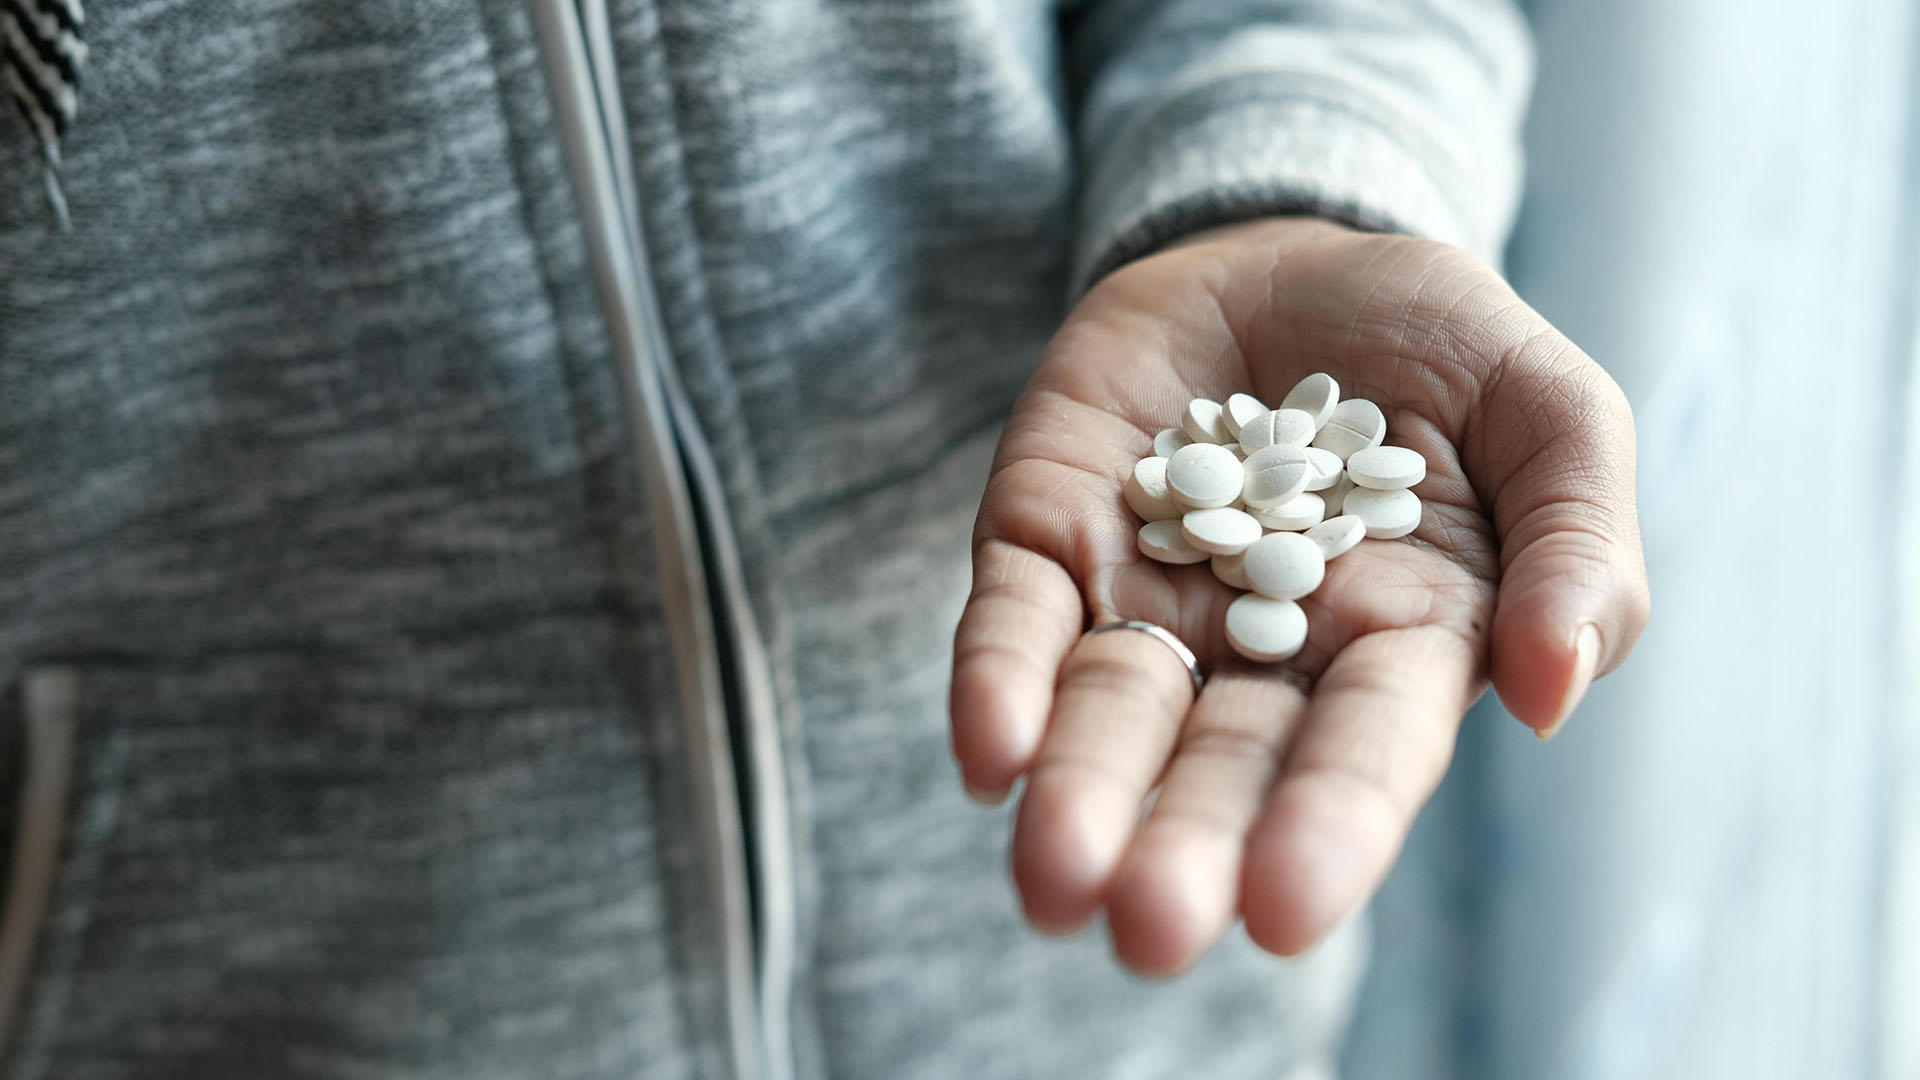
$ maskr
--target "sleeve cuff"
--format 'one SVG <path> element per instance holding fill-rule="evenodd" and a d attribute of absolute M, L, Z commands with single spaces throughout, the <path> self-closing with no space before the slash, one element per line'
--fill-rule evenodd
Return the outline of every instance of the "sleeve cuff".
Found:
<path fill-rule="evenodd" d="M 1114 269 L 1192 233 L 1220 225 L 1270 216 L 1317 216 L 1369 231 L 1404 233 L 1458 245 L 1494 262 L 1518 182 L 1518 160 L 1478 164 L 1473 172 L 1488 190 L 1472 191 L 1466 175 L 1436 175 L 1435 162 L 1456 159 L 1451 147 L 1423 146 L 1349 104 L 1302 95 L 1218 104 L 1218 86 L 1174 101 L 1111 145 L 1093 162 L 1083 191 L 1071 279 L 1075 297 Z"/>

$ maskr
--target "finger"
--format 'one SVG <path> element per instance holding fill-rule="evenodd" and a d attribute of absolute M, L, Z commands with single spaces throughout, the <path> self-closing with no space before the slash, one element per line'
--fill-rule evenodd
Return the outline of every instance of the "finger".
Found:
<path fill-rule="evenodd" d="M 1171 975 L 1187 967 L 1228 929 L 1235 914 L 1246 839 L 1279 766 L 1281 750 L 1307 704 L 1302 693 L 1269 671 L 1234 669 L 1214 674 L 1194 706 L 1151 809 L 1116 871 L 1107 899 L 1108 922 L 1118 956 L 1132 969 L 1146 975 Z"/>
<path fill-rule="evenodd" d="M 1048 932 L 1067 932 L 1083 924 L 1100 902 L 1112 872 L 1139 819 L 1142 801 L 1163 767 L 1194 694 L 1188 669 L 1165 644 L 1141 632 L 1121 630 L 1086 635 L 1073 647 L 1063 665 L 1045 738 L 1029 774 L 1015 825 L 1012 848 L 1013 872 L 1029 921 Z"/>
<path fill-rule="evenodd" d="M 1415 816 L 1445 771 L 1460 720 L 1478 689 L 1476 648 L 1458 633 L 1435 625 L 1376 632 L 1350 643 L 1322 675 L 1275 784 L 1249 836 L 1239 902 L 1249 933 L 1260 946 L 1284 956 L 1302 952 L 1368 898 L 1391 865 Z"/>
<path fill-rule="evenodd" d="M 1002 541 L 988 539 L 975 552 L 973 588 L 956 631 L 950 701 L 951 737 L 966 789 L 978 802 L 1000 803 L 1015 780 L 1029 765 L 1041 741 L 1061 660 L 1081 630 L 1083 615 L 1079 592 L 1067 571 L 1047 557 Z"/>
<path fill-rule="evenodd" d="M 1509 352 L 1488 384 L 1476 425 L 1468 465 L 1481 492 L 1493 492 L 1493 519 L 1501 541 L 1502 576 L 1493 627 L 1492 677 L 1504 705 L 1543 737 L 1552 734 L 1575 707 L 1593 678 L 1617 665 L 1630 650 L 1649 617 L 1649 596 L 1635 504 L 1634 429 L 1628 401 L 1604 371 L 1548 327 L 1527 338 L 1532 344 Z"/>

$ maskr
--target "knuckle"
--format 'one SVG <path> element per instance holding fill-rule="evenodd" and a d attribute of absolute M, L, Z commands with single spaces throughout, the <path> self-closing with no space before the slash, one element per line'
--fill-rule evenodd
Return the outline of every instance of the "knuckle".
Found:
<path fill-rule="evenodd" d="M 1163 715 L 1177 717 L 1184 715 L 1188 696 L 1192 694 L 1190 678 L 1184 669 L 1175 671 L 1178 661 L 1169 654 L 1164 664 L 1155 664 L 1152 668 L 1113 652 L 1083 653 L 1077 656 L 1071 670 L 1065 677 L 1064 694 L 1087 694 L 1127 702 L 1150 703 Z"/>
<path fill-rule="evenodd" d="M 1131 796 L 1145 791 L 1141 780 L 1124 769 L 1118 761 L 1108 757 L 1089 754 L 1056 754 L 1038 760 L 1029 774 L 1029 787 L 1049 787 L 1082 793 L 1103 789 Z"/>
<path fill-rule="evenodd" d="M 1139 688 L 1140 672 L 1133 664 L 1111 655 L 1088 655 L 1079 659 L 1071 675 L 1076 688 L 1106 693 L 1126 695 Z"/>
<path fill-rule="evenodd" d="M 1236 841 L 1243 839 L 1248 823 L 1218 807 L 1191 802 L 1172 804 L 1163 801 L 1155 804 L 1151 817 L 1152 828 L 1186 830 L 1204 836 L 1216 836 Z"/>
<path fill-rule="evenodd" d="M 1281 748 L 1282 733 L 1276 725 L 1272 730 L 1221 725 L 1194 728 L 1182 740 L 1179 752 L 1181 756 L 1208 757 L 1244 765 L 1249 764 L 1264 768 L 1276 763 Z"/>
<path fill-rule="evenodd" d="M 1376 818 L 1400 826 L 1412 818 L 1418 807 L 1418 801 L 1401 792 L 1420 789 L 1422 781 L 1417 777 L 1400 778 L 1384 775 L 1378 770 L 1347 761 L 1334 759 L 1316 763 L 1311 770 L 1317 783 L 1353 808 L 1370 807 Z"/>

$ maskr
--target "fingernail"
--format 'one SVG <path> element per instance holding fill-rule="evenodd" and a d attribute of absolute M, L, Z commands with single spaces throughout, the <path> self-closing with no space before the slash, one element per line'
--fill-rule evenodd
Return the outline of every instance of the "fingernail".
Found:
<path fill-rule="evenodd" d="M 1005 800 L 1007 791 L 995 791 L 975 786 L 963 782 L 964 789 L 969 798 L 980 805 L 988 807 L 997 807 Z"/>
<path fill-rule="evenodd" d="M 1597 627 L 1591 623 L 1583 623 L 1575 641 L 1575 659 L 1572 674 L 1560 705 L 1552 721 L 1536 733 L 1544 741 L 1555 735 L 1580 703 L 1591 684 L 1599 661 L 1601 642 Z"/>

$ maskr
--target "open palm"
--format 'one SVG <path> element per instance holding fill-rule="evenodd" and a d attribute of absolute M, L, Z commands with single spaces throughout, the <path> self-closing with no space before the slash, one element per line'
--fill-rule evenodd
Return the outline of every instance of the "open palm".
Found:
<path fill-rule="evenodd" d="M 973 592 L 956 636 L 952 715 L 955 749 L 969 789 L 991 801 L 1027 777 L 1013 837 L 1013 872 L 1030 922 L 1055 933 L 1075 929 L 1104 905 L 1120 959 L 1142 973 L 1169 974 L 1189 964 L 1241 916 L 1260 945 L 1287 955 L 1305 949 L 1373 893 L 1448 762 L 1461 715 L 1491 680 L 1511 711 L 1544 735 L 1562 722 L 1594 676 L 1620 662 L 1645 623 L 1648 601 L 1634 507 L 1632 418 L 1621 392 L 1599 368 L 1514 296 L 1497 274 L 1461 251 L 1415 239 L 1360 234 L 1321 222 L 1282 219 L 1219 230 L 1117 271 L 1086 297 L 1054 339 L 1007 423 L 975 529 Z M 1383 407 L 1391 442 L 1419 450 L 1429 461 L 1421 526 L 1405 541 L 1370 541 L 1328 564 L 1325 583 L 1301 603 L 1310 620 L 1307 647 L 1284 665 L 1251 665 L 1224 642 L 1224 608 L 1237 594 L 1200 566 L 1167 567 L 1142 557 L 1121 491 L 1130 469 L 1189 399 L 1247 391 L 1272 403 L 1314 370 Z M 1183 664 L 1148 634 L 1082 632 L 1121 618 L 1165 625 L 1192 647 L 1210 678 L 1197 700 Z"/>

